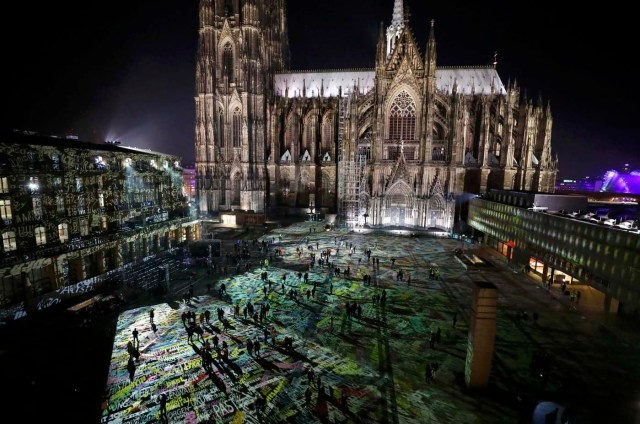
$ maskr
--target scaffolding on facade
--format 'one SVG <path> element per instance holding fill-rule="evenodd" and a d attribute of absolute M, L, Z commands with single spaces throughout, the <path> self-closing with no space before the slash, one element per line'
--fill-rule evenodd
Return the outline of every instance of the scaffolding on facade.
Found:
<path fill-rule="evenodd" d="M 345 124 L 349 101 L 349 97 L 341 95 L 339 100 L 338 123 L 338 168 L 337 172 L 338 194 L 338 213 L 337 220 L 339 225 L 350 227 L 354 227 L 360 222 L 362 206 L 362 200 L 361 191 L 363 188 L 363 171 L 367 160 L 365 155 L 356 153 L 357 149 L 349 148 L 345 145 L 349 142 L 345 139 Z"/>
<path fill-rule="evenodd" d="M 363 216 L 363 209 L 361 192 L 364 188 L 362 182 L 362 178 L 364 167 L 366 163 L 366 156 L 360 154 L 354 157 L 353 155 L 347 161 L 343 161 L 339 164 L 339 168 L 342 172 L 341 184 L 342 186 L 342 195 L 340 199 L 339 222 L 348 227 L 354 227 L 362 222 Z"/>

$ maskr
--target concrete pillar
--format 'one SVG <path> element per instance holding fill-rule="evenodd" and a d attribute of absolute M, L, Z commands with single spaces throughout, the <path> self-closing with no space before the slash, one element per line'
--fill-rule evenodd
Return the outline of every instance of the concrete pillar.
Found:
<path fill-rule="evenodd" d="M 135 262 L 136 256 L 136 248 L 134 240 L 127 243 L 129 243 L 129 258 L 131 263 Z"/>
<path fill-rule="evenodd" d="M 547 282 L 549 281 L 547 276 L 549 268 L 546 261 L 545 260 L 543 267 L 542 278 L 543 282 Z"/>
<path fill-rule="evenodd" d="M 27 271 L 21 271 L 21 277 L 23 290 L 25 302 L 25 308 L 27 312 L 35 312 L 37 309 L 37 300 L 35 296 L 29 274 Z"/>
<path fill-rule="evenodd" d="M 165 248 L 166 250 L 170 250 L 172 247 L 172 240 L 170 235 L 170 231 L 166 231 L 168 232 L 165 232 Z"/>
<path fill-rule="evenodd" d="M 97 267 L 98 275 L 102 275 L 102 274 L 106 273 L 106 257 L 105 252 L 106 251 L 102 250 L 96 253 L 97 263 Z"/>
<path fill-rule="evenodd" d="M 148 256 L 149 254 L 149 245 L 148 236 L 144 235 L 142 237 L 142 255 L 141 255 L 143 258 Z"/>
<path fill-rule="evenodd" d="M 86 279 L 86 273 L 84 257 L 80 256 L 79 257 L 73 260 L 73 262 L 72 269 L 76 276 L 76 278 L 78 282 L 82 281 Z"/>
<path fill-rule="evenodd" d="M 191 226 L 187 226 L 186 229 L 186 239 L 187 243 L 192 242 L 193 240 L 193 229 Z"/>
<path fill-rule="evenodd" d="M 160 251 L 160 236 L 157 234 L 153 236 L 153 249 L 156 254 Z"/>
<path fill-rule="evenodd" d="M 114 252 L 114 263 L 116 268 L 119 268 L 123 266 L 123 260 L 121 247 L 121 243 L 119 240 L 118 242 Z"/>
<path fill-rule="evenodd" d="M 473 294 L 472 314 L 470 323 L 468 341 L 465 372 L 465 381 L 469 389 L 481 389 L 487 386 L 491 368 L 495 342 L 496 326 L 496 313 L 498 293 L 496 288 L 493 284 L 486 282 L 475 282 Z"/>

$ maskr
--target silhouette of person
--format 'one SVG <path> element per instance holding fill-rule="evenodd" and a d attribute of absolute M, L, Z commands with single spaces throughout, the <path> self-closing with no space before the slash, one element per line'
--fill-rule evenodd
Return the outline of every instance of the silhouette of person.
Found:
<path fill-rule="evenodd" d="M 167 402 L 167 398 L 166 394 L 163 393 L 160 397 L 160 419 L 162 423 L 168 423 L 168 419 L 166 406 Z"/>
<path fill-rule="evenodd" d="M 136 348 L 139 346 L 139 342 L 138 333 L 139 335 L 137 328 L 134 328 L 133 332 L 132 330 L 133 340 L 134 344 Z"/>
<path fill-rule="evenodd" d="M 133 381 L 136 368 L 134 361 L 133 356 L 130 355 L 129 358 L 127 365 L 127 369 L 129 373 L 130 381 Z"/>

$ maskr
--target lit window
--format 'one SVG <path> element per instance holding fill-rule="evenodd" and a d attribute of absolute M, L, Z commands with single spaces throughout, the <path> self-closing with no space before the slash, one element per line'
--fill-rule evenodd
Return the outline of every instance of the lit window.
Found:
<path fill-rule="evenodd" d="M 78 214 L 83 215 L 86 213 L 85 204 L 85 200 L 84 196 L 80 195 L 78 198 L 77 208 Z"/>
<path fill-rule="evenodd" d="M 104 197 L 104 193 L 99 193 L 98 195 L 98 199 L 99 207 L 103 208 L 105 204 Z"/>
<path fill-rule="evenodd" d="M 80 235 L 83 236 L 87 236 L 89 233 L 89 223 L 87 219 L 81 219 L 80 222 Z"/>
<path fill-rule="evenodd" d="M 36 241 L 36 245 L 40 246 L 46 244 L 47 240 L 46 239 L 46 232 L 44 227 L 36 227 L 34 231 Z"/>
<path fill-rule="evenodd" d="M 5 200 L 0 199 L 0 216 L 3 220 L 7 221 L 12 219 L 11 205 L 11 201 L 7 199 Z"/>
<path fill-rule="evenodd" d="M 68 224 L 64 223 L 58 225 L 58 234 L 60 241 L 60 242 L 64 243 L 64 242 L 68 241 L 69 237 L 68 230 Z"/>
<path fill-rule="evenodd" d="M 42 207 L 41 198 L 39 197 L 34 197 L 32 200 L 33 209 L 34 217 L 37 221 L 38 220 L 42 219 Z"/>
<path fill-rule="evenodd" d="M 395 98 L 391 107 L 389 121 L 389 140 L 396 141 L 402 140 L 407 141 L 413 141 L 415 138 L 416 114 L 416 109 L 415 102 L 407 92 L 403 91 Z"/>
<path fill-rule="evenodd" d="M 100 224 L 102 229 L 107 231 L 108 223 L 107 217 L 103 216 L 101 217 L 100 218 L 101 224 Z"/>
<path fill-rule="evenodd" d="M 9 191 L 9 187 L 7 177 L 3 177 L 1 178 L 0 179 L 0 193 L 8 193 Z"/>
<path fill-rule="evenodd" d="M 2 233 L 3 245 L 3 247 L 5 252 L 13 251 L 17 250 L 17 245 L 16 241 L 15 232 L 11 231 L 9 231 Z"/>
<path fill-rule="evenodd" d="M 75 181 L 76 185 L 76 191 L 78 192 L 82 191 L 83 187 L 83 182 L 82 177 L 76 177 Z"/>
<path fill-rule="evenodd" d="M 65 207 L 64 196 L 57 196 L 56 199 L 56 209 L 57 213 L 64 213 L 65 211 Z"/>

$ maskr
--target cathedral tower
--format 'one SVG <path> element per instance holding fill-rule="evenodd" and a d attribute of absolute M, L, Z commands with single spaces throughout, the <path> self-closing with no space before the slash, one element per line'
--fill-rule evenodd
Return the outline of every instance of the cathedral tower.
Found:
<path fill-rule="evenodd" d="M 273 90 L 273 74 L 288 68 L 289 55 L 285 5 L 283 0 L 200 0 L 199 39 L 196 69 L 196 112 L 195 133 L 197 188 L 200 212 L 205 215 L 224 210 L 244 209 L 264 212 L 268 181 L 265 164 L 267 149 L 266 135 L 267 103 Z"/>

